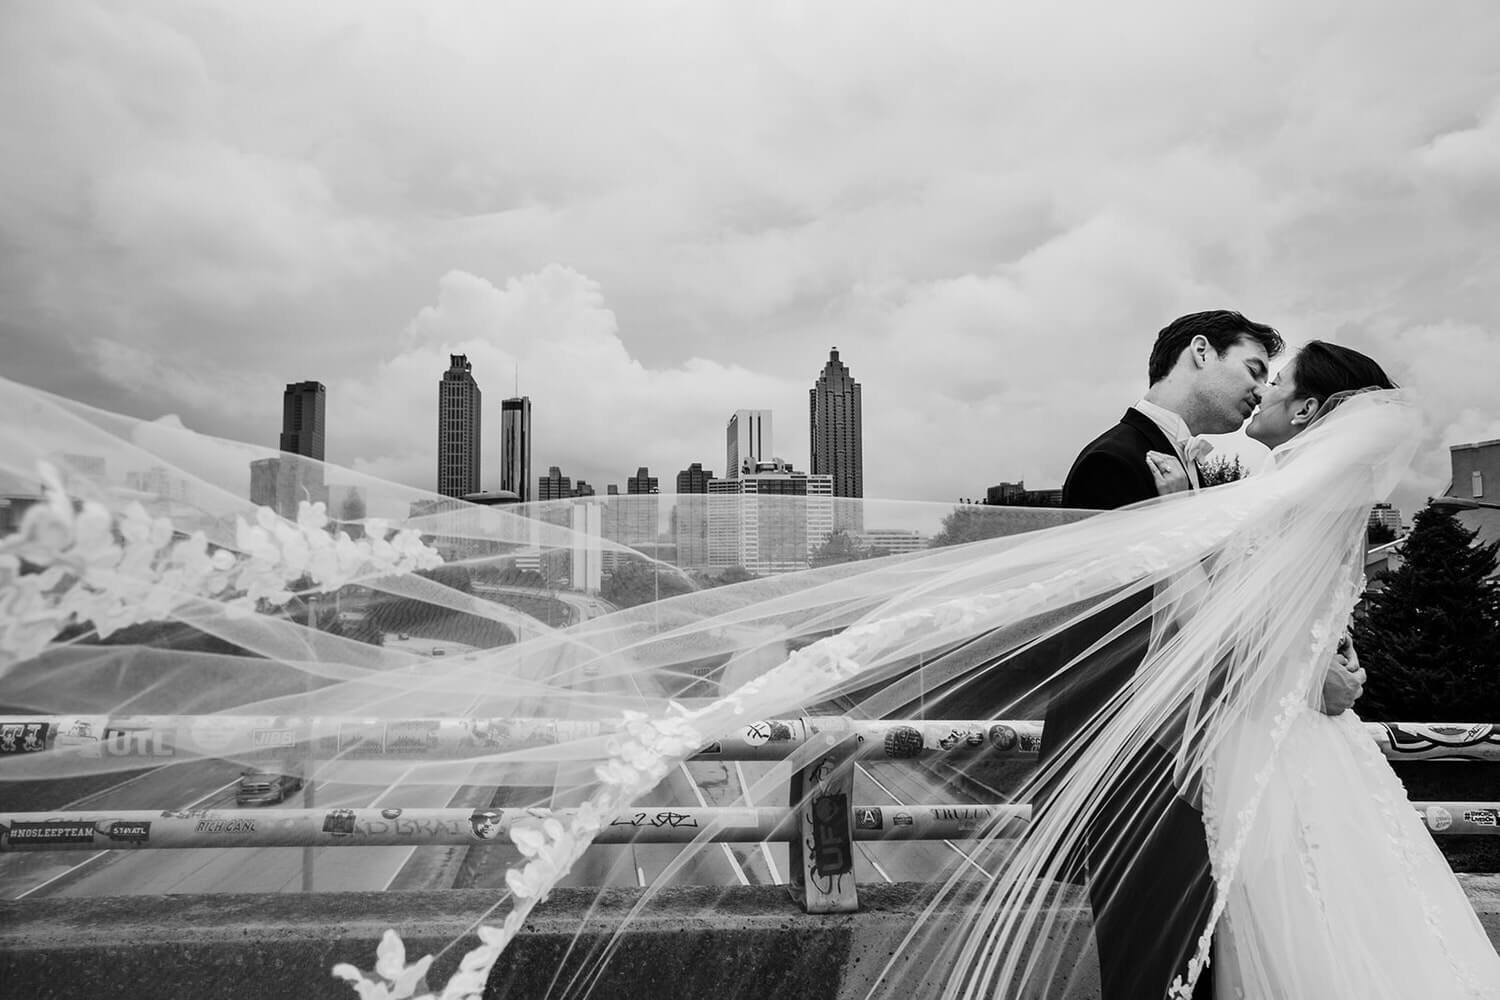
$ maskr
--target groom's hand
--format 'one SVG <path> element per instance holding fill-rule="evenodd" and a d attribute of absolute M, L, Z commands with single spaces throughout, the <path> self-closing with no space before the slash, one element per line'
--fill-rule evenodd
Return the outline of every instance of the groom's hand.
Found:
<path fill-rule="evenodd" d="M 1324 714 L 1335 716 L 1352 707 L 1357 699 L 1362 695 L 1366 673 L 1359 663 L 1358 656 L 1347 636 L 1335 654 L 1325 674 L 1322 692 L 1322 710 Z"/>

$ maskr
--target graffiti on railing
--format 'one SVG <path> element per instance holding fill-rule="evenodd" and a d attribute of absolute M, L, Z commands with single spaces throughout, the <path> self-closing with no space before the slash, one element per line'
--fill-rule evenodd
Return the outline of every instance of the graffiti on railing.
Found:
<path fill-rule="evenodd" d="M 698 828 L 697 817 L 675 810 L 662 810 L 653 814 L 646 811 L 639 811 L 623 816 L 617 816 L 611 821 L 610 826 L 650 827 L 657 828 Z"/>
<path fill-rule="evenodd" d="M 1430 759 L 1442 757 L 1461 757 L 1465 759 L 1500 759 L 1500 728 L 1491 724 L 1437 723 L 1378 723 L 1384 739 L 1378 733 L 1375 738 L 1390 759 Z"/>
<path fill-rule="evenodd" d="M 465 718 L 397 718 L 217 716 L 135 716 L 69 715 L 0 719 L 0 754 L 63 752 L 85 757 L 149 758 L 161 762 L 174 758 L 211 757 L 252 761 L 298 757 L 328 760 L 453 760 L 477 758 L 611 734 L 619 727 L 611 722 L 519 717 Z M 1042 745 L 1043 723 L 1032 720 L 867 720 L 846 719 L 857 756 L 907 760 L 954 756 L 1036 756 Z M 1500 761 L 1500 726 L 1492 723 L 1366 723 L 1367 732 L 1391 760 L 1455 759 Z M 783 761 L 810 740 L 804 719 L 754 721 L 708 742 L 694 755 L 700 760 Z"/>

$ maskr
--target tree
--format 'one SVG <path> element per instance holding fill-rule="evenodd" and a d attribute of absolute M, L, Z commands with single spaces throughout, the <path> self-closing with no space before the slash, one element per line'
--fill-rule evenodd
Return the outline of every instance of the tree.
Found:
<path fill-rule="evenodd" d="M 1372 523 L 1367 528 L 1367 541 L 1370 546 L 1378 546 L 1395 540 L 1397 536 L 1395 531 L 1387 525 L 1379 523 Z"/>
<path fill-rule="evenodd" d="M 722 570 L 715 574 L 711 571 L 697 570 L 692 572 L 691 577 L 700 589 L 710 589 L 716 587 L 741 583 L 758 578 L 756 574 L 752 573 L 742 566 L 736 565 Z"/>
<path fill-rule="evenodd" d="M 984 505 L 959 505 L 944 517 L 941 530 L 930 541 L 929 548 L 960 544 L 1005 535 L 1013 531 L 1004 517 L 998 515 L 998 509 Z"/>
<path fill-rule="evenodd" d="M 432 580 L 444 586 L 465 594 L 473 594 L 473 585 L 469 570 L 463 566 L 444 565 L 428 570 L 418 571 L 418 575 Z"/>
<path fill-rule="evenodd" d="M 1448 508 L 1430 505 L 1418 513 L 1403 546 L 1403 565 L 1382 577 L 1383 589 L 1370 591 L 1352 626 L 1357 652 L 1370 677 L 1358 710 L 1368 718 L 1396 721 L 1479 721 L 1500 718 L 1500 582 L 1490 578 L 1495 571 L 1500 543 L 1473 545 L 1477 533 L 1463 527 Z"/>
<path fill-rule="evenodd" d="M 825 542 L 810 555 L 810 566 L 814 568 L 835 564 L 862 560 L 870 557 L 870 552 L 860 544 L 859 540 L 846 531 L 840 529 L 830 534 Z"/>
<path fill-rule="evenodd" d="M 1203 487 L 1217 486 L 1245 478 L 1249 474 L 1238 455 L 1234 456 L 1232 462 L 1229 457 L 1221 455 L 1208 461 L 1200 466 L 1200 480 Z"/>
<path fill-rule="evenodd" d="M 691 592 L 696 588 L 674 568 L 641 559 L 627 558 L 621 560 L 600 588 L 600 596 L 620 608 L 632 607 Z"/>

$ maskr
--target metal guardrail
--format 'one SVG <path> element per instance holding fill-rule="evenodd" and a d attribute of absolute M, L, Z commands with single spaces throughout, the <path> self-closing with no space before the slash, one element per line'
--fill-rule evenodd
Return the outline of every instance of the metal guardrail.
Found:
<path fill-rule="evenodd" d="M 64 715 L 0 718 L 0 755 L 63 751 L 83 756 L 167 759 L 186 756 L 225 757 L 249 761 L 296 756 L 322 760 L 359 759 L 443 761 L 469 759 L 620 732 L 606 722 L 524 717 L 474 718 L 432 717 L 381 719 L 341 716 L 300 718 L 256 716 Z M 863 720 L 812 716 L 819 725 L 842 722 L 859 755 L 908 760 L 958 755 L 1034 756 L 1042 745 L 1043 723 L 1032 720 Z M 1370 736 L 1388 759 L 1500 761 L 1500 725 L 1484 723 L 1396 723 L 1365 723 Z M 807 719 L 769 719 L 752 722 L 705 745 L 693 757 L 698 760 L 782 761 L 811 739 Z"/>
<path fill-rule="evenodd" d="M 792 879 L 808 912 L 851 912 L 859 906 L 853 871 L 855 842 L 867 840 L 959 840 L 990 832 L 1004 836 L 1021 829 L 1031 814 L 1028 805 L 860 805 L 853 802 L 853 761 L 914 760 L 964 756 L 1033 756 L 1040 750 L 1044 726 L 1033 720 L 862 720 L 824 716 L 754 721 L 699 748 L 693 760 L 780 761 L 800 751 L 802 765 L 792 776 L 789 808 L 735 808 L 645 807 L 615 815 L 595 842 L 787 842 Z M 0 717 L 0 755 L 42 753 L 150 759 L 164 764 L 174 758 L 345 760 L 466 760 L 580 739 L 605 737 L 620 730 L 604 722 L 533 718 L 407 718 L 220 716 L 84 716 Z M 553 815 L 544 809 L 340 809 L 151 811 L 0 814 L 0 852 L 204 847 L 473 845 L 506 840 L 514 824 Z M 1500 760 L 1500 728 L 1493 724 L 1367 723 L 1369 734 L 1389 760 Z M 1500 834 L 1500 803 L 1413 802 L 1428 829 L 1436 834 Z"/>
<path fill-rule="evenodd" d="M 308 809 L 105 811 L 0 814 L 0 852 L 19 852 L 210 848 L 468 846 L 507 842 L 513 826 L 553 818 L 568 822 L 575 809 L 332 808 Z M 652 805 L 617 813 L 592 841 L 599 845 L 791 842 L 800 834 L 797 809 L 782 807 L 688 807 Z M 1018 836 L 1032 817 L 1030 805 L 935 804 L 931 805 L 852 805 L 851 840 L 858 842 L 969 840 L 991 835 L 1001 839 Z M 1436 835 L 1500 835 L 1500 802 L 1442 802 L 1411 803 L 1429 830 Z"/>
<path fill-rule="evenodd" d="M 289 809 L 158 811 L 90 811 L 64 814 L 36 813 L 0 814 L 0 852 L 117 849 L 165 849 L 219 847 L 444 846 L 507 843 L 513 826 L 555 817 L 566 822 L 576 812 L 572 809 L 337 808 L 331 809 Z M 688 807 L 652 805 L 617 813 L 593 841 L 598 844 L 787 842 L 797 834 L 795 810 L 787 807 Z M 967 839 L 1013 821 L 1016 833 L 1031 815 L 1029 805 L 854 805 L 852 831 L 855 841 L 946 840 Z"/>

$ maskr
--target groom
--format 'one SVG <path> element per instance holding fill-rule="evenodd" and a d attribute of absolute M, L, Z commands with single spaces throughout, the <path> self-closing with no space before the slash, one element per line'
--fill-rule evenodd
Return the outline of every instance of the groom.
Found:
<path fill-rule="evenodd" d="M 1173 979 L 1184 972 L 1212 906 L 1212 886 L 1201 814 L 1176 794 L 1170 779 L 1174 747 L 1156 745 L 1123 766 L 1123 777 L 1097 806 L 1097 817 L 1086 831 L 1084 851 L 1104 1000 L 1164 997 Z M 1190 489 L 1201 487 L 1198 435 L 1233 432 L 1249 418 L 1265 390 L 1270 360 L 1283 349 L 1276 330 L 1232 311 L 1218 310 L 1181 316 L 1159 332 L 1148 362 L 1149 389 L 1116 424 L 1085 447 L 1073 464 L 1063 487 L 1064 507 L 1113 510 L 1158 496 L 1158 480 L 1186 477 Z M 1089 651 L 1087 659 L 1069 673 L 1068 687 L 1054 694 L 1046 714 L 1043 765 L 1128 683 L 1145 654 L 1149 621 Z M 1069 637 L 1068 645 L 1079 652 L 1148 604 L 1150 593 L 1122 603 L 1088 623 L 1087 634 Z M 1353 704 L 1363 677 L 1334 665 L 1324 686 L 1326 711 L 1334 715 Z M 1193 998 L 1211 998 L 1213 973 L 1204 971 Z M 1132 823 L 1132 817 L 1154 817 L 1150 823 Z"/>

